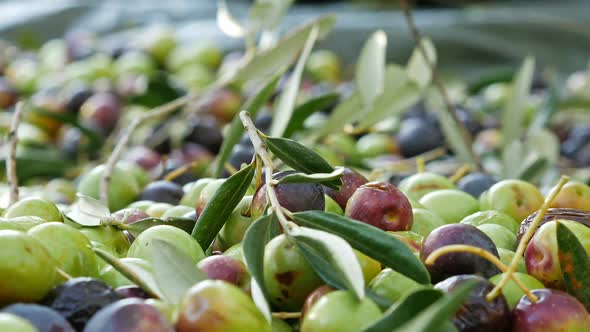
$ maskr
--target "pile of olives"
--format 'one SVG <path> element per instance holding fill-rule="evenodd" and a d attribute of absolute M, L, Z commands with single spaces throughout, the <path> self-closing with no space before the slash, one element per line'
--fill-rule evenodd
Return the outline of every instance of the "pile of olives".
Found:
<path fill-rule="evenodd" d="M 354 84 L 337 54 L 327 50 L 314 50 L 306 63 L 297 104 L 334 94 L 331 104 L 315 110 L 291 136 L 341 171 L 338 190 L 319 181 L 279 182 L 286 177 L 302 173 L 278 162 L 269 185 L 260 169 L 210 245 L 203 246 L 190 234 L 202 215 L 229 177 L 254 160 L 257 151 L 246 133 L 232 149 L 221 177 L 213 177 L 211 171 L 233 121 L 256 90 L 245 81 L 214 89 L 189 118 L 181 117 L 182 111 L 140 125 L 110 176 L 107 211 L 94 226 L 72 218 L 80 197 L 101 199 L 101 182 L 107 170 L 106 159 L 130 122 L 150 109 L 190 93 L 200 93 L 241 61 L 243 53 L 224 53 L 212 43 L 180 44 L 170 29 L 159 26 L 145 30 L 132 39 L 106 45 L 96 36 L 78 32 L 47 42 L 36 53 L 2 45 L 0 68 L 0 133 L 8 133 L 11 116 L 19 100 L 26 100 L 24 117 L 18 128 L 17 171 L 20 182 L 20 199 L 9 205 L 10 184 L 0 183 L 0 331 L 31 332 L 79 331 L 92 332 L 123 331 L 301 331 L 306 332 L 363 331 L 417 290 L 434 289 L 449 295 L 466 283 L 475 284 L 461 306 L 438 331 L 590 331 L 590 315 L 584 302 L 569 291 L 560 262 L 556 233 L 558 224 L 566 226 L 590 255 L 590 189 L 584 171 L 590 164 L 590 126 L 564 116 L 550 122 L 543 133 L 559 150 L 554 169 L 572 171 L 572 180 L 562 187 L 530 239 L 523 238 L 547 198 L 549 180 L 505 178 L 497 168 L 503 138 L 497 110 L 505 107 L 510 94 L 509 82 L 496 82 L 456 99 L 457 117 L 474 139 L 473 145 L 484 166 L 465 168 L 447 145 L 439 116 L 425 98 L 399 116 L 392 116 L 367 131 L 339 130 L 311 143 L 306 139 L 325 123 L 339 103 L 352 95 Z M 264 246 L 263 285 L 254 285 L 242 249 L 243 238 L 253 222 L 276 210 L 268 196 L 271 183 L 279 205 L 290 213 L 320 210 L 361 222 L 391 236 L 391 241 L 401 241 L 426 268 L 431 282 L 424 285 L 358 250 L 354 250 L 369 296 L 358 300 L 351 291 L 328 282 L 283 229 Z M 182 293 L 177 304 L 137 281 L 151 282 L 156 274 L 153 258 L 159 240 L 175 248 L 204 278 Z M 511 280 L 491 301 L 486 296 L 505 275 L 497 264 L 471 252 L 453 252 L 427 263 L 430 254 L 448 245 L 467 245 L 479 248 L 509 267 L 521 245 L 525 247 L 514 275 L 535 296 L 534 300 Z M 276 115 L 276 106 L 292 72 L 282 76 L 276 90 L 252 122 L 262 135 L 269 134 Z M 526 108 L 541 108 L 540 98 L 548 93 L 546 82 L 540 81 Z M 266 318 L 255 296 L 264 288 L 272 316 Z M 580 74 L 573 74 L 567 87 L 574 96 L 590 83 L 577 84 Z M 121 265 L 134 268 L 134 278 L 122 271 Z"/>

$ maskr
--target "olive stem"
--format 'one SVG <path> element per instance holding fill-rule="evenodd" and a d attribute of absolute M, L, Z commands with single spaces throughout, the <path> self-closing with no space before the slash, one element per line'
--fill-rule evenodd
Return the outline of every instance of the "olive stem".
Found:
<path fill-rule="evenodd" d="M 465 164 L 454 173 L 449 179 L 452 183 L 456 183 L 467 174 L 470 172 L 471 168 L 472 167 L 468 164 Z"/>
<path fill-rule="evenodd" d="M 264 167 L 267 197 L 270 203 L 272 209 L 275 213 L 284 232 L 288 234 L 291 227 L 278 200 L 274 187 L 272 176 L 274 171 L 274 165 L 272 160 L 266 149 L 266 145 L 262 140 L 247 111 L 241 111 L 239 115 L 247 134 L 252 142 L 255 151 L 258 156 L 257 160 L 261 160 Z"/>
<path fill-rule="evenodd" d="M 489 302 L 498 296 L 502 289 L 506 284 L 511 276 L 516 270 L 518 262 L 523 255 L 527 245 L 534 234 L 541 221 L 554 200 L 564 186 L 570 179 L 568 176 L 562 176 L 560 180 L 555 187 L 554 187 L 546 198 L 537 215 L 533 220 L 519 243 L 515 254 L 505 274 L 497 285 L 486 296 Z"/>
<path fill-rule="evenodd" d="M 202 162 L 199 160 L 195 160 L 191 162 L 180 167 L 166 175 L 163 179 L 166 181 L 172 181 L 178 177 L 184 174 L 193 168 L 199 165 Z"/>
<path fill-rule="evenodd" d="M 56 271 L 60 276 L 66 280 L 71 280 L 73 277 L 61 269 L 56 267 Z"/>
<path fill-rule="evenodd" d="M 420 157 L 416 158 L 416 164 L 417 172 L 420 173 L 424 173 L 425 171 L 425 162 L 424 158 Z"/>
<path fill-rule="evenodd" d="M 272 317 L 280 319 L 298 319 L 302 317 L 302 313 L 300 312 L 273 312 L 272 315 Z"/>
<path fill-rule="evenodd" d="M 106 163 L 100 186 L 100 199 L 104 204 L 108 204 L 108 195 L 110 183 L 115 165 L 129 142 L 132 134 L 143 121 L 152 118 L 166 115 L 187 104 L 192 99 L 196 97 L 191 93 L 170 102 L 157 107 L 139 116 L 132 121 L 128 127 L 126 127 L 114 148 Z"/>
<path fill-rule="evenodd" d="M 496 266 L 504 273 L 507 271 L 507 266 L 499 259 L 491 253 L 481 248 L 469 245 L 462 245 L 448 245 L 440 248 L 432 252 L 425 260 L 425 264 L 430 265 L 434 264 L 437 259 L 446 254 L 461 252 L 468 252 L 479 256 L 487 260 Z M 534 304 L 538 299 L 513 273 L 509 276 Z"/>
<path fill-rule="evenodd" d="M 14 113 L 12 119 L 10 128 L 7 139 L 9 144 L 8 158 L 6 160 L 6 173 L 7 181 L 10 187 L 9 205 L 16 203 L 19 199 L 19 190 L 18 185 L 16 153 L 18 142 L 18 137 L 17 132 L 21 120 L 24 107 L 22 100 L 16 104 Z"/>
<path fill-rule="evenodd" d="M 473 161 L 476 163 L 475 168 L 479 168 L 479 159 L 473 149 L 471 136 L 463 124 L 459 119 L 455 109 L 453 106 L 442 80 L 439 76 L 435 66 L 429 58 L 427 52 L 422 43 L 422 36 L 415 23 L 412 14 L 410 6 L 406 0 L 399 0 L 408 26 L 418 49 L 422 55 L 430 70 L 432 75 L 432 79 L 444 102 L 448 115 L 450 116 L 457 126 L 460 134 Z"/>

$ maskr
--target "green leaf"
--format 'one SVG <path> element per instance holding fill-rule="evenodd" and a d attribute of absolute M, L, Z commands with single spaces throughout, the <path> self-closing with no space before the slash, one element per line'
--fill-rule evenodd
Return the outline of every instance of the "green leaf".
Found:
<path fill-rule="evenodd" d="M 108 252 L 93 246 L 92 249 L 98 257 L 102 259 L 125 277 L 138 286 L 151 296 L 157 299 L 163 299 L 165 298 L 159 289 L 152 274 L 137 265 L 127 262 L 122 261 Z"/>
<path fill-rule="evenodd" d="M 409 79 L 405 69 L 397 65 L 388 65 L 385 74 L 385 86 L 383 94 L 379 95 L 372 106 L 368 110 L 364 116 L 360 118 L 357 128 L 364 129 L 369 127 L 388 117 L 397 115 L 405 111 L 420 99 L 422 92 L 418 85 Z"/>
<path fill-rule="evenodd" d="M 262 51 L 256 54 L 245 62 L 234 71 L 230 72 L 225 76 L 221 78 L 221 82 L 241 81 L 258 80 L 274 74 L 293 62 L 296 56 L 304 46 L 311 30 L 317 25 L 319 28 L 318 38 L 323 38 L 332 28 L 335 22 L 335 16 L 322 16 L 291 33 L 282 39 L 273 47 Z"/>
<path fill-rule="evenodd" d="M 195 226 L 195 222 L 193 219 L 180 217 L 173 217 L 162 219 L 151 217 L 139 220 L 130 224 L 125 224 L 121 225 L 117 224 L 112 225 L 127 231 L 132 235 L 136 237 L 144 231 L 152 227 L 160 225 L 167 225 L 179 228 L 190 234 Z"/>
<path fill-rule="evenodd" d="M 442 298 L 443 294 L 441 291 L 433 289 L 420 289 L 408 295 L 397 304 L 385 312 L 382 318 L 364 330 L 363 332 L 388 332 L 401 326 L 416 316 L 421 312 L 441 298 Z"/>
<path fill-rule="evenodd" d="M 290 234 L 295 240 L 295 242 L 301 250 L 305 258 L 325 282 L 335 287 L 342 289 L 346 289 L 352 292 L 360 299 L 364 298 L 365 294 L 364 283 L 365 283 L 361 267 L 355 254 L 351 246 L 343 239 L 330 233 L 305 227 L 296 227 L 291 230 Z"/>
<path fill-rule="evenodd" d="M 247 33 L 247 31 L 242 25 L 231 13 L 228 8 L 225 0 L 217 0 L 217 24 L 220 30 L 227 35 L 234 38 L 240 38 L 244 37 Z"/>
<path fill-rule="evenodd" d="M 460 124 L 456 122 L 449 112 L 445 111 L 437 112 L 442 131 L 448 144 L 461 162 L 473 165 L 477 164 L 471 152 L 471 143 L 466 141 L 461 133 L 462 131 Z"/>
<path fill-rule="evenodd" d="M 295 173 L 287 175 L 277 181 L 277 184 L 294 183 L 322 183 L 327 186 L 335 190 L 340 190 L 340 187 L 342 184 L 341 178 L 344 172 L 344 168 L 338 168 L 330 173 L 317 173 L 311 174 Z"/>
<path fill-rule="evenodd" d="M 256 32 L 263 29 L 272 29 L 279 25 L 279 24 L 294 0 L 256 0 L 250 9 L 248 22 L 249 30 Z"/>
<path fill-rule="evenodd" d="M 536 155 L 534 159 L 529 163 L 523 169 L 518 177 L 523 180 L 531 182 L 540 176 L 551 164 L 546 160 L 548 159 Z"/>
<path fill-rule="evenodd" d="M 41 148 L 25 146 L 18 146 L 16 159 L 17 165 L 17 176 L 20 182 L 24 182 L 35 177 L 46 177 L 50 178 L 63 177 L 72 165 L 62 153 L 56 149 L 48 146 Z M 5 174 L 6 158 L 7 154 L 6 150 L 2 151 L 0 146 L 0 174 Z"/>
<path fill-rule="evenodd" d="M 526 104 L 531 86 L 534 72 L 535 62 L 534 58 L 528 56 L 524 61 L 512 84 L 512 89 L 505 109 L 502 116 L 503 138 L 505 146 L 518 139 L 524 134 L 524 121 L 526 108 Z"/>
<path fill-rule="evenodd" d="M 294 169 L 308 174 L 319 173 L 330 173 L 334 171 L 334 168 L 318 154 L 312 150 L 293 140 L 285 138 L 271 137 L 264 137 L 267 146 L 275 156 Z"/>
<path fill-rule="evenodd" d="M 395 332 L 409 331 L 416 332 L 430 332 L 435 331 L 446 323 L 450 317 L 452 317 L 462 304 L 464 300 L 468 297 L 475 285 L 475 281 L 468 281 L 449 294 L 446 294 L 440 299 L 417 315 L 411 320 L 392 331 Z"/>
<path fill-rule="evenodd" d="M 526 156 L 526 152 L 523 144 L 520 140 L 516 140 L 505 146 L 502 152 L 503 178 L 512 179 L 518 178 L 524 160 Z"/>
<path fill-rule="evenodd" d="M 71 210 L 66 216 L 78 224 L 85 226 L 98 226 L 101 224 L 101 220 L 110 216 L 110 210 L 102 202 L 91 197 L 77 193 L 78 200 Z"/>
<path fill-rule="evenodd" d="M 192 235 L 197 241 L 202 248 L 208 248 L 211 244 L 221 229 L 232 212 L 244 196 L 250 185 L 254 176 L 255 170 L 255 163 L 253 163 L 234 174 L 230 177 L 219 187 L 203 210 L 198 219 L 192 232 Z"/>
<path fill-rule="evenodd" d="M 544 128 L 548 125 L 555 114 L 558 110 L 559 104 L 561 100 L 561 87 L 566 85 L 563 81 L 558 79 L 554 79 L 550 85 L 542 107 L 537 113 L 529 129 L 529 132 L 534 132 L 542 128 Z"/>
<path fill-rule="evenodd" d="M 315 135 L 319 138 L 323 137 L 331 133 L 341 131 L 346 124 L 355 121 L 359 114 L 363 108 L 362 100 L 358 92 L 356 92 L 343 101 L 333 110 L 323 126 L 316 131 Z"/>
<path fill-rule="evenodd" d="M 296 132 L 302 129 L 305 121 L 309 116 L 317 111 L 322 110 L 334 104 L 338 100 L 339 96 L 337 93 L 329 93 L 324 95 L 311 99 L 296 107 L 294 111 L 290 121 L 287 126 L 283 135 L 285 137 L 290 137 Z"/>
<path fill-rule="evenodd" d="M 355 76 L 356 81 L 356 86 L 362 99 L 364 107 L 371 107 L 375 99 L 383 92 L 384 86 L 384 77 L 386 56 L 387 36 L 382 30 L 377 30 L 365 43 L 357 61 Z"/>
<path fill-rule="evenodd" d="M 264 259 L 264 252 L 266 244 L 273 238 L 280 234 L 280 227 L 274 214 L 270 215 L 266 215 L 254 221 L 248 228 L 244 236 L 242 243 L 242 247 L 244 259 L 249 272 L 266 301 L 257 298 L 256 303 L 258 307 L 267 317 L 270 316 L 270 310 L 267 309 L 266 299 L 270 298 L 267 291 L 264 287 L 265 286 L 263 269 Z"/>
<path fill-rule="evenodd" d="M 565 282 L 567 292 L 578 299 L 582 303 L 584 304 L 587 310 L 590 310 L 590 257 L 586 252 L 583 246 L 572 232 L 564 224 L 557 222 L 557 231 L 558 253 L 559 261 Z"/>
<path fill-rule="evenodd" d="M 311 227 L 335 234 L 341 237 L 349 243 L 356 249 L 398 272 L 422 284 L 430 284 L 430 278 L 427 270 L 420 260 L 416 257 L 404 243 L 381 230 L 369 225 L 352 219 L 327 212 L 317 211 L 307 211 L 303 212 L 298 212 L 293 214 L 293 220 L 298 224 L 307 227 Z"/>
<path fill-rule="evenodd" d="M 414 50 L 410 58 L 406 67 L 407 75 L 411 81 L 418 85 L 421 89 L 425 89 L 430 83 L 432 79 L 432 71 L 429 63 L 435 66 L 437 58 L 436 54 L 436 50 L 432 41 L 428 38 L 422 38 L 421 43 L 422 47 L 426 52 L 428 60 L 424 57 L 421 49 L 417 46 Z"/>
<path fill-rule="evenodd" d="M 154 273 L 155 280 L 160 290 L 171 303 L 175 304 L 179 304 L 185 294 L 192 286 L 201 281 L 207 279 L 206 275 L 201 271 L 197 267 L 189 256 L 180 250 L 176 248 L 173 244 L 163 240 L 157 239 L 153 241 L 153 245 L 151 261 Z"/>
<path fill-rule="evenodd" d="M 280 96 L 279 97 L 274 109 L 274 115 L 270 130 L 271 135 L 279 137 L 283 136 L 284 132 L 288 125 L 292 116 L 300 86 L 303 70 L 312 49 L 318 36 L 318 26 L 313 26 L 306 41 L 305 45 L 294 70 L 289 77 L 289 80 Z"/>
<path fill-rule="evenodd" d="M 220 177 L 223 171 L 225 164 L 230 157 L 234 146 L 238 144 L 244 132 L 244 128 L 239 116 L 235 116 L 232 121 L 226 135 L 225 136 L 219 152 L 216 158 L 214 176 L 216 178 Z M 270 98 L 273 94 L 280 79 L 284 71 L 280 71 L 265 84 L 253 96 L 249 98 L 241 108 L 249 112 L 251 117 L 254 119 L 259 111 Z"/>

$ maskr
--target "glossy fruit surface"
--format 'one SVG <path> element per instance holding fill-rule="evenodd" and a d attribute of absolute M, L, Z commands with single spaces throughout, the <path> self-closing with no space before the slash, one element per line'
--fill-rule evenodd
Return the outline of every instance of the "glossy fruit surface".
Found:
<path fill-rule="evenodd" d="M 52 258 L 64 272 L 73 277 L 84 276 L 94 277 L 98 275 L 97 263 L 97 259 L 90 247 L 91 243 L 82 233 L 70 226 L 62 223 L 50 222 L 35 227 L 29 230 L 28 234 L 43 244 Z"/>
<path fill-rule="evenodd" d="M 465 244 L 481 248 L 489 252 L 498 258 L 498 253 L 494 244 L 490 238 L 477 228 L 470 225 L 458 224 L 451 224 L 437 228 L 424 239 L 420 257 L 424 261 L 434 251 L 447 245 L 456 244 Z M 491 277 L 500 272 L 497 267 L 485 259 L 470 253 L 450 253 L 442 256 L 436 260 L 434 264 L 427 266 L 433 282 L 441 281 L 452 276 L 464 274 L 477 274 L 487 278 Z"/>
<path fill-rule="evenodd" d="M 142 258 L 148 261 L 152 260 L 153 241 L 158 240 L 166 241 L 189 256 L 196 263 L 203 259 L 205 255 L 198 243 L 188 234 L 184 231 L 176 227 L 165 225 L 159 225 L 147 229 L 138 236 L 129 249 L 128 257 Z"/>
<path fill-rule="evenodd" d="M 360 331 L 372 324 L 373 322 L 381 317 L 381 310 L 370 299 L 364 298 L 360 302 L 354 298 L 354 294 L 344 291 L 334 291 L 322 297 L 307 311 L 302 323 L 301 328 L 301 332 L 347 332 Z"/>
<path fill-rule="evenodd" d="M 494 287 L 491 282 L 481 277 L 473 275 L 457 275 L 444 280 L 436 284 L 435 288 L 447 292 L 451 292 L 469 281 L 475 281 L 475 287 L 460 308 L 455 314 L 453 322 L 459 331 L 471 332 L 488 331 L 493 332 L 495 331 L 500 332 L 509 331 L 511 324 L 511 313 L 503 294 L 488 302 L 485 297 Z"/>
<path fill-rule="evenodd" d="M 464 218 L 460 222 L 463 224 L 467 224 L 472 225 L 477 227 L 481 225 L 488 224 L 496 224 L 505 227 L 515 234 L 518 231 L 520 224 L 508 215 L 504 213 L 494 210 L 487 210 L 485 211 L 480 211 L 472 214 Z"/>
<path fill-rule="evenodd" d="M 433 212 L 443 219 L 447 224 L 460 222 L 465 217 L 479 210 L 479 204 L 478 200 L 467 194 L 459 190 L 451 189 L 444 189 L 432 192 L 425 195 L 419 201 L 424 207 Z M 452 207 L 448 206 L 452 201 Z"/>
<path fill-rule="evenodd" d="M 386 268 L 379 273 L 373 280 L 371 280 L 368 286 L 373 292 L 395 303 L 408 294 L 425 286 L 419 284 L 413 280 L 389 268 Z"/>
<path fill-rule="evenodd" d="M 477 198 L 485 191 L 498 182 L 498 180 L 493 176 L 489 174 L 483 173 L 470 173 L 459 180 L 457 184 L 457 188 Z"/>
<path fill-rule="evenodd" d="M 0 330 L 4 331 L 19 332 L 39 332 L 35 327 L 26 320 L 18 316 L 12 314 L 6 313 L 0 313 Z"/>
<path fill-rule="evenodd" d="M 113 226 L 108 226 L 104 227 L 83 227 L 78 230 L 83 234 L 95 245 L 100 244 L 102 248 L 114 254 L 119 257 L 126 257 L 130 244 L 123 231 L 120 230 Z"/>
<path fill-rule="evenodd" d="M 293 311 L 301 309 L 307 295 L 317 287 L 324 283 L 305 259 L 296 245 L 292 243 L 283 235 L 279 235 L 273 239 L 266 245 L 264 259 L 264 276 L 265 284 L 270 296 L 272 304 L 283 310 L 289 310 Z"/>
<path fill-rule="evenodd" d="M 94 315 L 88 322 L 83 332 L 146 332 L 150 331 L 167 332 L 174 332 L 173 328 L 160 312 L 152 306 L 138 299 L 127 299 L 118 301 L 103 308 Z"/>
<path fill-rule="evenodd" d="M 236 207 L 227 220 L 218 235 L 217 240 L 221 250 L 223 251 L 236 244 L 241 242 L 246 231 L 252 222 L 253 220 L 250 216 L 246 214 L 252 201 L 252 196 L 245 196 Z"/>
<path fill-rule="evenodd" d="M 542 332 L 565 331 L 569 332 L 584 331 L 590 331 L 590 316 L 583 305 L 575 298 L 568 294 L 557 290 L 549 289 L 538 289 L 531 292 L 538 297 L 538 301 L 534 304 L 526 297 L 522 297 L 513 311 L 514 316 L 513 329 L 514 332 Z"/>
<path fill-rule="evenodd" d="M 3 218 L 11 218 L 29 216 L 35 216 L 41 218 L 46 221 L 56 221 L 61 222 L 63 218 L 59 210 L 55 204 L 49 201 L 39 198 L 32 197 L 28 198 L 25 198 L 10 206 L 4 213 Z"/>
<path fill-rule="evenodd" d="M 437 174 L 427 172 L 415 174 L 406 178 L 400 182 L 399 187 L 400 190 L 413 199 L 418 200 L 428 193 L 442 189 L 454 189 L 455 185 L 447 178 Z"/>
<path fill-rule="evenodd" d="M 481 210 L 496 210 L 507 214 L 517 221 L 521 221 L 531 214 L 539 209 L 543 203 L 544 197 L 535 186 L 527 182 L 520 180 L 504 180 L 495 184 L 485 193 L 485 197 L 481 199 Z"/>
<path fill-rule="evenodd" d="M 271 327 L 262 314 L 256 307 L 252 301 L 242 290 L 228 283 L 221 281 L 205 280 L 193 286 L 185 295 L 180 305 L 178 321 L 176 324 L 176 332 L 208 331 L 213 332 L 232 331 L 250 331 L 271 332 Z"/>
<path fill-rule="evenodd" d="M 413 222 L 412 226 L 411 231 L 421 235 L 425 237 L 426 236 L 435 229 L 446 224 L 445 221 L 433 212 L 424 208 L 412 208 L 413 216 Z"/>
<path fill-rule="evenodd" d="M 225 255 L 214 255 L 205 258 L 198 263 L 198 268 L 206 274 L 209 279 L 226 281 L 227 282 L 240 287 L 244 286 L 249 280 L 249 275 L 244 264 L 241 261 Z"/>
<path fill-rule="evenodd" d="M 34 227 L 47 222 L 45 220 L 38 217 L 32 216 L 22 216 L 24 217 L 6 218 L 0 218 L 0 230 L 12 230 L 25 232 Z"/>
<path fill-rule="evenodd" d="M 1 312 L 16 315 L 26 320 L 36 328 L 40 332 L 73 332 L 75 331 L 69 322 L 57 312 L 48 307 L 37 304 L 22 303 L 18 303 L 2 308 Z M 11 330 L 2 330 L 5 331 L 13 331 Z"/>
<path fill-rule="evenodd" d="M 181 186 L 173 182 L 161 180 L 150 183 L 144 189 L 139 195 L 138 200 L 150 200 L 156 202 L 161 202 L 170 204 L 175 205 L 179 203 L 184 194 Z"/>
<path fill-rule="evenodd" d="M 123 298 L 115 292 L 116 291 L 103 282 L 95 279 L 87 278 L 74 278 L 63 283 L 53 289 L 40 303 L 51 308 L 67 319 L 76 330 L 81 331 L 94 314 L 104 307 Z"/>
<path fill-rule="evenodd" d="M 108 205 L 111 211 L 117 211 L 127 206 L 135 200 L 140 191 L 139 186 L 135 177 L 131 176 L 121 168 L 116 166 L 113 171 L 108 196 Z M 100 199 L 100 188 L 102 179 L 104 172 L 104 165 L 99 165 L 82 176 L 78 185 L 78 191 L 82 194 L 96 199 Z"/>
<path fill-rule="evenodd" d="M 0 283 L 0 306 L 16 302 L 36 302 L 45 296 L 57 281 L 56 266 L 48 252 L 41 242 L 26 234 L 16 231 L 8 230 L 4 230 L 0 232 L 0 274 L 2 277 Z"/>
<path fill-rule="evenodd" d="M 410 230 L 413 222 L 412 209 L 408 200 L 404 194 L 394 186 L 388 183 L 382 182 L 370 182 L 358 188 L 349 200 L 345 211 L 345 215 L 350 218 L 361 221 L 387 231 L 399 231 Z"/>
<path fill-rule="evenodd" d="M 476 227 L 483 232 L 493 241 L 497 248 L 504 248 L 510 250 L 514 250 L 516 246 L 516 235 L 506 228 L 506 227 L 495 224 L 486 224 Z"/>
<path fill-rule="evenodd" d="M 510 308 L 513 309 L 525 293 L 522 289 L 518 287 L 516 283 L 511 279 L 510 279 L 506 285 L 502 288 L 502 292 Z M 545 288 L 545 286 L 539 281 L 533 277 L 525 273 L 515 272 L 514 275 L 517 278 L 525 285 L 527 289 L 532 290 Z M 500 281 L 505 275 L 505 273 L 503 273 L 492 277 L 490 280 L 493 284 L 497 285 Z"/>
<path fill-rule="evenodd" d="M 556 208 L 571 208 L 590 212 L 590 186 L 576 181 L 571 181 L 566 183 L 550 206 Z"/>
<path fill-rule="evenodd" d="M 107 265 L 103 267 L 99 274 L 101 280 L 102 280 L 109 285 L 114 288 L 125 286 L 134 285 L 133 283 L 114 268 L 110 265 Z M 138 258 L 129 257 L 125 257 L 120 259 L 122 263 L 132 266 L 137 269 L 140 269 L 144 271 L 148 274 L 152 273 L 152 268 L 150 262 L 146 260 Z"/>
<path fill-rule="evenodd" d="M 357 172 L 349 168 L 344 168 L 342 179 L 342 185 L 339 191 L 325 187 L 324 189 L 327 195 L 331 197 L 343 210 L 345 209 L 348 201 L 353 194 L 357 188 L 367 183 L 368 181 L 364 176 Z"/>

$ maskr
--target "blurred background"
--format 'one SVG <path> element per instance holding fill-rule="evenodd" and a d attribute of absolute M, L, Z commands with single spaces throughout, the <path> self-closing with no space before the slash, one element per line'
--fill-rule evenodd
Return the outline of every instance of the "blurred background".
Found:
<path fill-rule="evenodd" d="M 534 55 L 541 66 L 549 66 L 561 72 L 571 72 L 587 65 L 590 42 L 590 2 L 582 0 L 546 1 L 478 1 L 456 0 L 427 0 L 414 2 L 416 21 L 423 33 L 433 39 L 440 55 L 440 66 L 445 71 L 457 74 L 468 80 L 486 73 L 498 73 L 499 69 L 512 68 L 527 55 Z M 45 41 L 73 31 L 89 31 L 111 39 L 122 38 L 128 31 L 156 24 L 174 25 L 180 40 L 210 40 L 228 50 L 243 48 L 242 41 L 224 36 L 216 24 L 217 3 L 211 0 L 128 1 L 0 1 L 0 38 L 14 42 L 26 48 L 36 48 Z M 374 30 L 383 29 L 390 38 L 388 56 L 390 61 L 400 61 L 407 58 L 414 46 L 395 0 L 381 1 L 377 0 L 327 1 L 298 0 L 290 10 L 282 25 L 284 29 L 323 14 L 334 13 L 338 15 L 338 21 L 335 29 L 320 47 L 336 50 L 348 62 L 353 62 L 361 45 Z M 251 0 L 227 0 L 228 7 L 235 17 L 245 19 Z"/>

